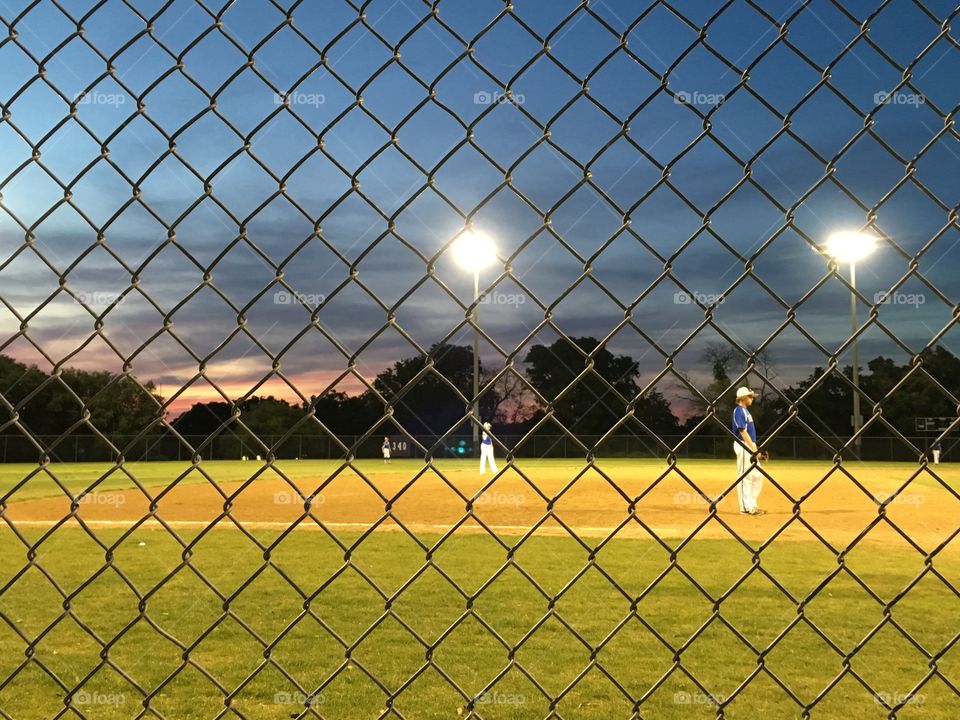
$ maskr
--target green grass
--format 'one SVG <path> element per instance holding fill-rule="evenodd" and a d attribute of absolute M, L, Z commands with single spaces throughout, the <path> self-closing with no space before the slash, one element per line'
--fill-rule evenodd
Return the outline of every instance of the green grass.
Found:
<path fill-rule="evenodd" d="M 955 638 L 960 601 L 937 576 L 960 586 L 960 560 L 955 553 L 935 558 L 930 569 L 911 550 L 870 547 L 853 550 L 838 575 L 838 560 L 815 542 L 776 542 L 759 559 L 734 541 L 699 540 L 678 551 L 674 568 L 668 551 L 649 540 L 615 540 L 594 553 L 569 538 L 533 538 L 508 550 L 486 535 L 455 536 L 435 547 L 438 537 L 422 537 L 430 552 L 400 534 L 342 535 L 347 552 L 321 532 L 245 534 L 228 530 L 181 535 L 189 551 L 162 529 L 141 529 L 124 538 L 119 531 L 97 532 L 107 551 L 79 529 L 63 528 L 47 536 L 34 529 L 26 537 L 36 556 L 9 530 L 0 534 L 0 709 L 16 719 L 51 718 L 64 709 L 64 691 L 47 673 L 88 693 L 79 709 L 88 718 L 134 718 L 146 702 L 165 718 L 213 718 L 229 704 L 246 718 L 297 717 L 305 708 L 299 693 L 318 693 L 316 709 L 324 718 L 376 718 L 391 704 L 405 719 L 467 717 L 469 701 L 451 686 L 444 674 L 472 698 L 490 690 L 476 708 L 479 718 L 547 718 L 555 696 L 557 713 L 567 719 L 630 718 L 636 701 L 644 718 L 717 718 L 706 692 L 724 701 L 727 718 L 801 718 L 801 709 L 766 672 L 754 675 L 759 662 L 806 704 L 840 679 L 811 710 L 811 718 L 886 718 L 888 713 L 853 675 L 889 696 L 905 695 L 929 673 L 929 661 Z M 960 715 L 960 699 L 937 677 L 896 717 L 952 720 Z M 960 684 L 960 648 L 940 656 L 937 668 L 954 685 Z M 905 638 L 894 624 L 911 634 L 923 652 Z M 857 649 L 847 670 L 841 655 Z M 900 594 L 920 575 L 921 581 L 907 594 Z"/>

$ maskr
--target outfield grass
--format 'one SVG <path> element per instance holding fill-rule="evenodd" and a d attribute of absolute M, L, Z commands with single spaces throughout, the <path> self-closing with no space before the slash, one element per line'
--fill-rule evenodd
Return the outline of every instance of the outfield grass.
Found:
<path fill-rule="evenodd" d="M 799 706 L 763 671 L 737 693 L 759 663 L 807 704 L 841 678 L 813 708 L 810 718 L 887 718 L 888 712 L 854 676 L 888 698 L 905 695 L 929 673 L 930 658 L 955 639 L 960 602 L 935 574 L 960 585 L 960 558 L 938 556 L 926 572 L 920 555 L 900 548 L 857 548 L 837 575 L 838 560 L 816 542 L 774 542 L 755 564 L 750 552 L 734 541 L 699 540 L 680 550 L 672 570 L 669 552 L 650 540 L 615 540 L 594 553 L 569 538 L 507 538 L 509 550 L 487 535 L 455 536 L 437 546 L 437 537 L 421 537 L 429 552 L 401 534 L 341 535 L 346 551 L 321 532 L 253 533 L 225 530 L 183 535 L 187 550 L 164 530 L 142 528 L 122 540 L 119 530 L 97 532 L 115 566 L 102 571 L 107 552 L 78 528 L 62 528 L 48 536 L 30 529 L 27 541 L 36 548 L 35 567 L 21 541 L 9 530 L 0 534 L 0 681 L 23 666 L 23 670 L 0 688 L 0 710 L 15 719 L 51 718 L 64 709 L 64 691 L 40 667 L 69 687 L 82 688 L 80 711 L 89 718 L 134 718 L 145 703 L 166 718 L 214 718 L 228 704 L 248 718 L 298 717 L 311 693 L 322 718 L 377 718 L 390 705 L 407 718 L 453 718 L 469 715 L 469 700 L 488 692 L 476 706 L 479 718 L 547 718 L 553 696 L 562 718 L 629 718 L 640 698 L 642 718 L 716 718 L 708 693 L 725 702 L 727 718 L 801 718 Z M 935 677 L 897 717 L 951 720 L 960 716 L 960 700 Z M 955 685 L 960 683 L 960 650 L 952 649 L 937 661 L 939 671 Z M 851 653 L 870 636 L 846 669 L 841 654 Z M 923 578 L 906 596 L 900 593 L 922 574 Z M 443 674 L 460 686 L 467 698 L 454 690 Z M 820 638 L 807 623 L 816 624 L 828 639 Z M 761 569 L 793 596 L 784 595 Z M 918 649 L 894 624 L 912 634 Z"/>

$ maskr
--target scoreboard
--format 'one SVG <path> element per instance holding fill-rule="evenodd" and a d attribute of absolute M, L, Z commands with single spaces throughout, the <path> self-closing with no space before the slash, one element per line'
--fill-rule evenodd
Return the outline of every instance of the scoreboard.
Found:
<path fill-rule="evenodd" d="M 957 417 L 915 417 L 916 424 L 915 427 L 917 432 L 942 432 L 948 430 L 952 423 L 956 422 Z"/>
<path fill-rule="evenodd" d="M 391 456 L 395 458 L 400 457 L 413 457 L 413 450 L 412 445 L 406 437 L 400 436 L 389 436 Z"/>

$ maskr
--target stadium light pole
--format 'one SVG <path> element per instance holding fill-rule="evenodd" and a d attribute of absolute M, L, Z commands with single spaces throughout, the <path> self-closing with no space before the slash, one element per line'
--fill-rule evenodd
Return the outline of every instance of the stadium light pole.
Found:
<path fill-rule="evenodd" d="M 858 315 L 856 288 L 856 264 L 871 254 L 876 248 L 877 238 L 872 234 L 861 231 L 844 231 L 835 233 L 828 238 L 826 251 L 835 261 L 849 263 L 851 291 L 851 334 L 852 340 L 851 349 L 852 359 L 853 411 L 852 424 L 854 437 L 862 430 L 862 419 L 860 409 L 859 380 L 859 358 L 857 337 Z M 861 445 L 861 437 L 855 437 L 854 446 L 859 456 Z"/>
<path fill-rule="evenodd" d="M 458 265 L 473 274 L 473 309 L 472 313 L 473 329 L 473 405 L 474 422 L 472 424 L 472 432 L 474 455 L 478 455 L 480 450 L 479 373 L 479 303 L 480 297 L 479 288 L 480 271 L 496 262 L 497 256 L 496 246 L 489 236 L 468 228 L 454 241 L 453 248 L 454 258 Z"/>

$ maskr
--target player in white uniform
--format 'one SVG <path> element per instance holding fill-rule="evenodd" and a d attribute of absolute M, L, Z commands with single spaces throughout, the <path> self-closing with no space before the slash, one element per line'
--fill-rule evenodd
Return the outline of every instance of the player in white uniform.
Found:
<path fill-rule="evenodd" d="M 389 464 L 391 459 L 391 446 L 389 438 L 385 436 L 382 443 L 381 448 L 384 461 L 385 464 Z"/>
<path fill-rule="evenodd" d="M 483 424 L 483 430 L 481 442 L 480 467 L 480 473 L 483 474 L 486 470 L 486 466 L 488 462 L 493 473 L 498 472 L 494 457 L 494 446 L 489 432 L 491 428 L 491 424 L 487 422 Z"/>
<path fill-rule="evenodd" d="M 734 447 L 737 463 L 737 490 L 740 510 L 741 514 L 760 515 L 767 513 L 758 507 L 758 501 L 763 482 L 763 476 L 758 467 L 751 469 L 751 455 L 757 453 L 756 432 L 754 421 L 748 409 L 757 394 L 744 386 L 736 391 L 737 404 L 734 409 L 731 428 L 735 438 Z"/>
<path fill-rule="evenodd" d="M 939 465 L 942 449 L 942 445 L 938 442 L 933 445 L 931 449 L 932 455 L 934 461 L 934 465 Z"/>

